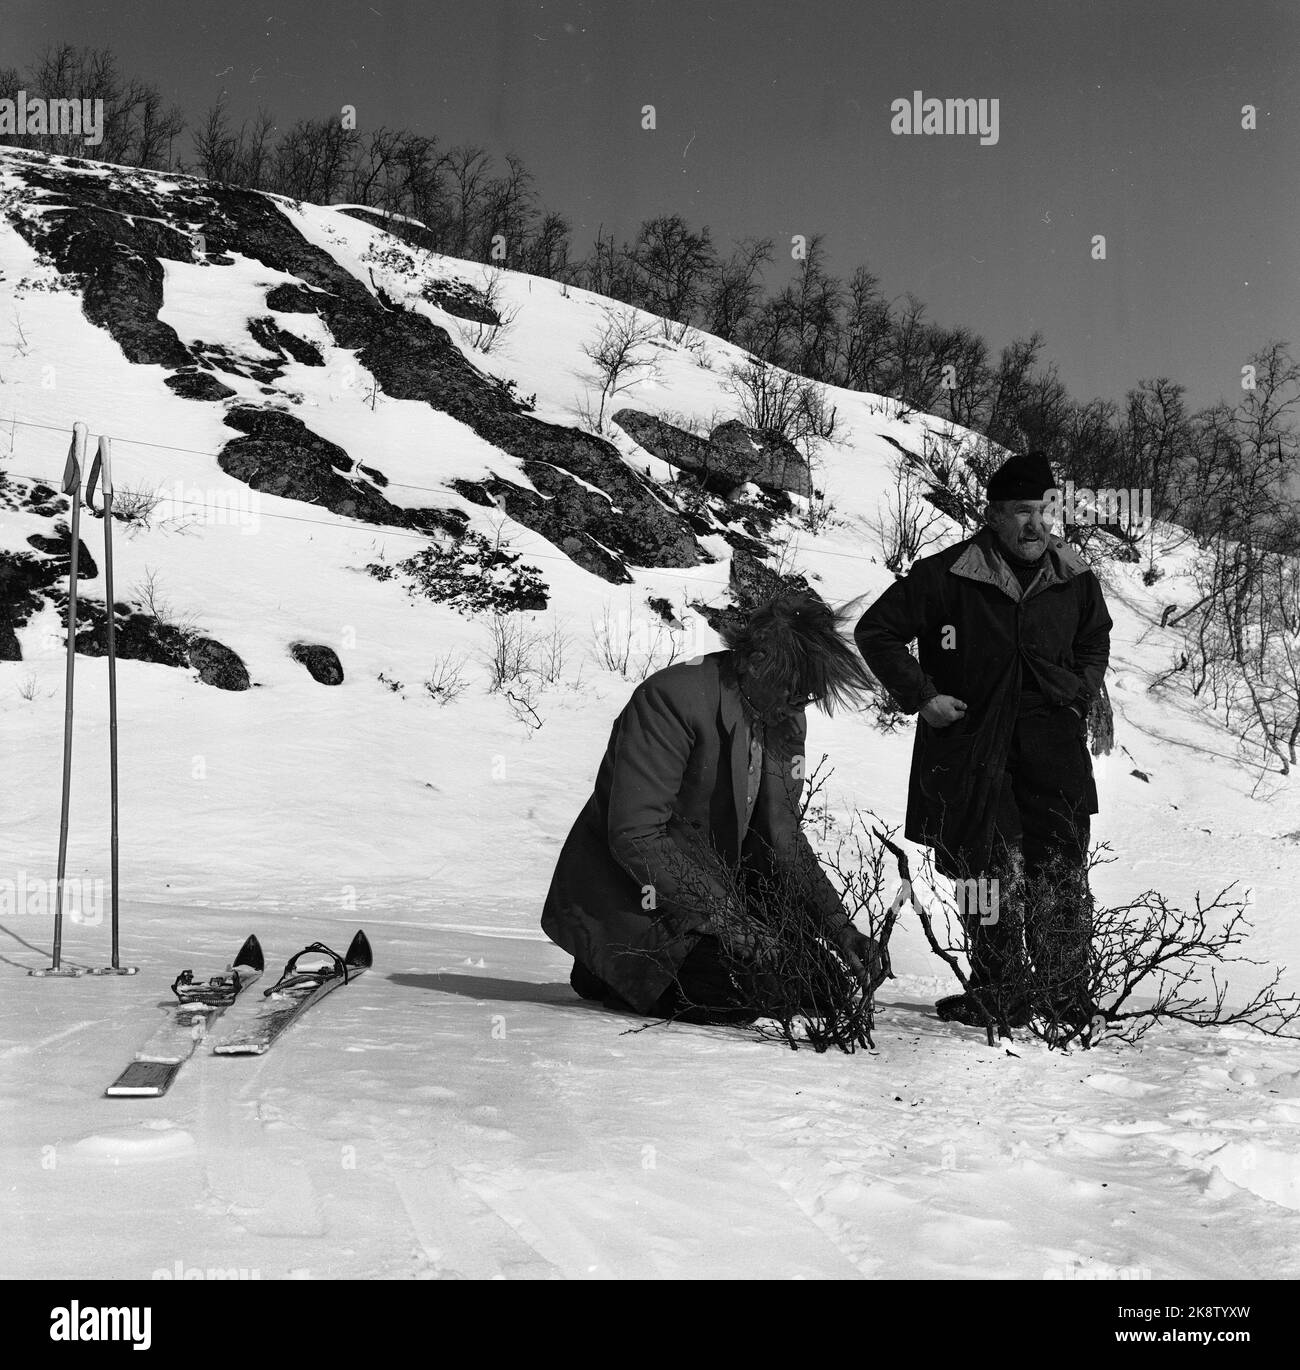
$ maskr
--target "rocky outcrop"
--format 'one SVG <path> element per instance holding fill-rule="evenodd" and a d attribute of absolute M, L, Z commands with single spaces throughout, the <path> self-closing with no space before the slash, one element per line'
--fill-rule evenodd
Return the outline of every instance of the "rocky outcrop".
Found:
<path fill-rule="evenodd" d="M 238 691 L 251 687 L 248 672 L 241 658 L 229 647 L 211 637 L 189 633 L 146 612 L 134 610 L 129 604 L 118 603 L 114 607 L 114 653 L 120 660 L 136 660 L 178 668 L 196 669 L 200 681 L 219 689 Z M 86 656 L 104 656 L 107 652 L 107 613 L 104 603 L 79 599 L 77 609 L 76 651 Z M 66 616 L 66 593 L 60 591 L 51 596 Z"/>
<path fill-rule="evenodd" d="M 424 225 L 408 216 L 389 215 L 380 210 L 358 205 L 340 206 L 340 212 L 350 217 L 382 229 L 392 236 L 428 252 L 437 253 L 441 251 L 440 241 L 435 234 Z"/>
<path fill-rule="evenodd" d="M 216 640 L 208 637 L 195 637 L 188 642 L 188 664 L 198 671 L 199 680 L 216 688 L 233 691 L 248 690 L 251 682 L 246 668 L 242 660 L 232 649 Z"/>
<path fill-rule="evenodd" d="M 179 368 L 190 362 L 189 354 L 174 330 L 157 317 L 163 297 L 163 259 L 193 261 L 194 241 L 181 228 L 168 226 L 155 198 L 113 177 L 60 175 L 54 168 L 37 165 L 22 168 L 23 180 L 42 193 L 38 213 L 28 209 L 9 216 L 18 232 L 64 274 L 80 280 L 84 312 L 89 320 L 110 332 L 130 361 Z"/>
<path fill-rule="evenodd" d="M 696 602 L 693 606 L 717 633 L 725 639 L 742 624 L 753 610 L 779 594 L 793 592 L 805 592 L 821 598 L 802 575 L 781 574 L 763 565 L 758 558 L 740 550 L 733 552 L 729 575 L 729 589 L 730 603 L 720 606 L 711 606 Z"/>
<path fill-rule="evenodd" d="M 67 576 L 71 569 L 71 531 L 68 525 L 62 524 L 56 526 L 53 536 L 34 534 L 28 537 L 28 544 L 47 556 L 48 583 Z M 83 539 L 78 538 L 78 580 L 94 580 L 100 572 Z"/>
<path fill-rule="evenodd" d="M 313 314 L 317 311 L 313 293 L 302 286 L 288 282 L 279 284 L 267 293 L 266 300 L 268 308 L 276 312 Z"/>
<path fill-rule="evenodd" d="M 613 420 L 646 450 L 680 470 L 691 473 L 708 492 L 730 497 L 740 485 L 752 483 L 766 490 L 809 496 L 812 488 L 808 462 L 795 446 L 779 435 L 763 433 L 732 419 L 717 426 L 706 439 L 647 413 L 632 409 L 621 409 L 613 415 Z"/>
<path fill-rule="evenodd" d="M 280 328 L 269 315 L 249 320 L 249 333 L 261 346 L 282 358 L 288 356 L 304 365 L 316 367 L 323 367 L 326 363 L 318 348 L 312 343 Z"/>
<path fill-rule="evenodd" d="M 336 652 L 328 645 L 296 642 L 290 645 L 290 653 L 294 660 L 305 666 L 312 678 L 322 684 L 332 686 L 341 684 L 344 678 L 344 671 Z"/>
<path fill-rule="evenodd" d="M 66 579 L 70 571 L 71 529 L 67 522 L 54 523 L 52 534 L 31 534 L 27 540 L 34 552 L 0 549 L 0 660 L 20 661 L 23 657 L 17 633 L 42 606 L 59 580 Z M 0 508 L 31 514 L 51 521 L 70 511 L 70 500 L 45 483 L 0 472 Z M 83 539 L 78 541 L 78 579 L 95 579 L 99 570 Z"/>
<path fill-rule="evenodd" d="M 234 396 L 237 391 L 218 380 L 211 372 L 192 367 L 173 373 L 163 381 L 174 393 L 183 398 L 199 401 L 218 401 Z"/>
<path fill-rule="evenodd" d="M 518 459 L 523 472 L 542 496 L 503 480 L 493 501 L 569 554 L 577 552 L 580 564 L 614 582 L 627 579 L 625 561 L 644 566 L 690 566 L 707 559 L 684 520 L 660 497 L 653 485 L 628 467 L 610 444 L 581 430 L 546 423 L 529 415 L 518 401 L 467 362 L 444 330 L 417 312 L 386 310 L 363 284 L 298 234 L 267 197 L 230 187 L 210 187 L 220 211 L 221 232 L 245 254 L 301 280 L 311 291 L 319 314 L 339 346 L 354 351 L 388 397 L 425 402 L 466 424 L 481 438 Z"/>
<path fill-rule="evenodd" d="M 312 433 L 297 417 L 282 410 L 242 405 L 228 410 L 223 422 L 246 435 L 228 442 L 217 456 L 221 469 L 258 491 L 325 507 L 342 516 L 376 524 L 427 531 L 462 532 L 469 521 L 461 511 L 432 508 L 408 509 L 391 504 L 371 481 L 347 479 L 355 464 L 342 448 Z"/>
<path fill-rule="evenodd" d="M 648 413 L 625 407 L 612 415 L 612 420 L 648 452 L 678 469 L 700 477 L 705 487 L 716 493 L 729 494 L 737 482 L 722 483 L 721 488 L 709 478 L 709 441 Z"/>
<path fill-rule="evenodd" d="M 189 640 L 183 631 L 125 603 L 114 605 L 114 653 L 121 660 L 134 660 L 180 668 L 189 665 Z M 78 599 L 76 649 L 79 654 L 96 657 L 107 655 L 107 611 L 103 602 Z M 56 598 L 66 617 L 66 594 L 60 593 Z"/>
<path fill-rule="evenodd" d="M 778 434 L 764 433 L 748 427 L 737 420 L 722 423 L 712 431 L 709 441 L 711 469 L 720 473 L 732 473 L 765 489 L 784 491 L 806 497 L 811 494 L 811 476 L 807 460 L 792 443 Z"/>
<path fill-rule="evenodd" d="M 687 522 L 648 481 L 626 465 L 612 445 L 584 431 L 537 420 L 516 398 L 469 363 L 442 328 L 420 313 L 385 308 L 370 289 L 297 231 L 272 197 L 231 186 L 115 170 L 111 175 L 80 176 L 61 166 L 32 163 L 20 173 L 40 198 L 8 212 L 21 233 L 62 271 L 78 275 L 87 316 L 110 332 L 131 360 L 160 364 L 178 372 L 221 369 L 270 385 L 280 373 L 276 365 L 205 343 L 188 350 L 157 316 L 162 297 L 161 257 L 219 269 L 236 252 L 300 281 L 268 291 L 267 307 L 278 312 L 315 312 L 341 348 L 353 351 L 388 397 L 424 402 L 464 423 L 485 441 L 517 459 L 538 493 L 504 481 L 497 500 L 503 508 L 609 581 L 627 579 L 626 565 L 684 567 L 708 560 Z M 277 473 L 266 451 L 261 458 L 246 445 L 228 453 L 232 474 L 248 469 L 262 488 L 294 498 L 314 484 L 300 465 Z M 332 458 L 314 464 L 315 482 L 356 503 L 357 517 L 387 520 L 396 508 L 376 503 L 356 486 L 350 497 L 334 482 Z M 289 337 L 271 321 L 254 326 L 288 356 L 310 345 Z M 180 393 L 202 393 L 187 379 Z M 318 488 L 313 503 L 329 503 Z M 413 526 L 409 518 L 396 518 L 397 526 Z"/>
<path fill-rule="evenodd" d="M 21 647 L 16 634 L 42 606 L 45 590 L 57 580 L 60 574 L 52 558 L 0 549 L 0 660 L 18 661 L 22 659 Z"/>

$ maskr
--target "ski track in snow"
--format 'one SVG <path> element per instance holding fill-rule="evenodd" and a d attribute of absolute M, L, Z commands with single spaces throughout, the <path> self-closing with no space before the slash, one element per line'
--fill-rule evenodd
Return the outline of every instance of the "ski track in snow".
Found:
<path fill-rule="evenodd" d="M 1292 1046 L 1245 1033 L 1171 1029 L 1134 1048 L 1108 1045 L 1066 1056 L 1020 1040 L 990 1049 L 978 1031 L 940 1026 L 904 980 L 881 1005 L 876 1051 L 848 1057 L 797 1052 L 726 1029 L 654 1025 L 577 1001 L 562 981 L 563 957 L 543 952 L 553 977 L 540 981 L 529 941 L 457 941 L 430 930 L 389 951 L 388 961 L 432 969 L 377 969 L 325 999 L 262 1058 L 219 1058 L 200 1048 L 163 1100 L 98 1099 L 141 1026 L 138 990 L 103 981 L 101 1032 L 70 1053 L 60 1036 L 36 1049 L 43 1088 L 29 1090 L 30 1068 L 3 1075 L 5 1170 L 17 1178 L 0 1201 L 8 1243 L 3 1273 L 139 1276 L 180 1265 L 278 1278 L 353 1277 L 500 1279 L 711 1277 L 864 1278 L 1293 1277 L 1300 1272 L 1294 1135 L 1300 1116 L 1300 1073 Z M 51 1210 L 76 1214 L 77 1243 L 43 1240 Z M 217 1025 L 215 1041 L 254 1009 L 242 1000 Z M 151 931 L 161 955 L 179 922 Z"/>

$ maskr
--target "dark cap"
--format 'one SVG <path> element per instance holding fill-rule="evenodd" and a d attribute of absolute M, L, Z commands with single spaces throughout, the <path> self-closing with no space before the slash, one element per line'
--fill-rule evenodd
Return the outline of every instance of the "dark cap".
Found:
<path fill-rule="evenodd" d="M 1049 460 L 1043 451 L 1031 451 L 1010 458 L 996 470 L 988 482 L 987 497 L 989 502 L 1028 500 L 1033 501 L 1044 500 L 1048 491 L 1057 487 Z"/>

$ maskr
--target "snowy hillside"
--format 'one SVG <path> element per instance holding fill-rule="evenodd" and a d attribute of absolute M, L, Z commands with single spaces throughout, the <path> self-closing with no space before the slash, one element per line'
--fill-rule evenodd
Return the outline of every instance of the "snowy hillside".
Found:
<path fill-rule="evenodd" d="M 1051 1278 L 1300 1274 L 1299 1051 L 1241 1030 L 1157 1029 L 1140 1045 L 1052 1055 L 1033 1042 L 989 1049 L 979 1032 L 938 1024 L 930 1005 L 948 986 L 913 925 L 899 927 L 872 1055 L 797 1054 L 718 1029 L 652 1026 L 578 1002 L 537 920 L 558 847 L 584 798 L 630 681 L 596 660 L 601 631 L 641 658 L 715 650 L 718 640 L 694 605 L 725 602 L 732 549 L 754 539 L 834 603 L 875 597 L 891 580 L 875 529 L 899 449 L 920 454 L 927 416 L 899 417 L 891 400 L 836 390 L 837 430 L 812 478 L 834 509 L 815 535 L 801 494 L 757 508 L 748 529 L 681 512 L 668 465 L 611 423 L 612 454 L 575 432 L 598 387 L 585 348 L 607 323 L 610 301 L 556 283 L 429 255 L 348 212 L 233 192 L 211 201 L 200 182 L 0 151 L 0 551 L 26 555 L 59 524 L 56 491 L 74 421 L 112 439 L 115 485 L 163 493 L 149 527 L 115 524 L 115 598 L 187 622 L 240 657 L 252 688 L 216 689 L 185 665 L 119 662 L 123 948 L 138 977 L 39 981 L 25 972 L 48 962 L 51 917 L 40 896 L 15 897 L 55 872 L 63 711 L 63 628 L 50 594 L 15 632 L 22 659 L 0 661 L 0 754 L 4 759 L 0 1040 L 5 1274 L 140 1276 L 177 1264 L 288 1276 L 903 1276 Z M 1194 599 L 1184 547 L 1149 589 L 1133 565 L 1106 566 L 1117 748 L 1096 762 L 1101 809 L 1093 830 L 1115 853 L 1094 886 L 1111 903 L 1155 886 L 1180 905 L 1235 880 L 1251 890 L 1257 959 L 1300 965 L 1300 929 L 1289 897 L 1300 873 L 1300 807 L 1291 789 L 1258 787 L 1227 733 L 1184 695 L 1147 690 L 1175 646 L 1160 609 Z M 215 972 L 254 930 L 273 970 L 317 938 L 341 949 L 360 925 L 374 943 L 376 966 L 260 1061 L 196 1055 L 164 1100 L 104 1100 L 101 1093 L 148 1031 L 178 969 Z M 532 678 L 527 708 L 489 686 L 490 627 L 365 570 L 411 556 L 446 522 L 506 543 L 541 575 L 549 604 L 519 620 L 549 646 L 550 679 Z M 670 341 L 658 331 L 608 411 L 635 409 L 704 431 L 738 414 L 726 380 L 738 350 L 709 337 Z M 912 729 L 883 733 L 861 716 L 812 716 L 809 754 L 831 756 L 828 809 L 841 823 L 855 806 L 902 823 Z M 69 876 L 108 879 L 108 752 L 105 660 L 79 655 Z M 314 467 L 315 501 L 266 489 L 276 410 L 350 462 Z M 68 960 L 104 964 L 108 929 L 92 914 L 64 929 Z M 508 326 L 485 355 L 464 307 L 496 289 Z M 568 541 L 544 520 L 610 506 L 595 474 L 619 481 L 615 512 Z M 343 683 L 323 686 L 289 652 L 296 641 L 332 647 Z M 103 522 L 83 511 L 82 538 L 99 571 L 80 591 L 103 606 Z M 114 254 L 115 306 L 96 295 L 96 233 Z M 423 684 L 441 665 L 460 669 L 464 692 L 442 703 Z M 648 520 L 661 520 L 673 553 L 644 565 Z M 60 199 L 86 214 L 75 233 L 49 234 Z M 682 628 L 670 629 L 649 600 L 666 599 Z"/>

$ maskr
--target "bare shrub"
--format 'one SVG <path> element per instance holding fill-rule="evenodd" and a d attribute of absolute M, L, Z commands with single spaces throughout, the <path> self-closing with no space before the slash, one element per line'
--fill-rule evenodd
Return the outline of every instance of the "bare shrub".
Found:
<path fill-rule="evenodd" d="M 828 401 L 826 387 L 757 358 L 751 358 L 746 362 L 733 365 L 724 386 L 739 402 L 741 420 L 748 426 L 761 432 L 776 435 L 798 445 L 814 440 L 831 440 L 837 428 L 837 411 Z"/>
<path fill-rule="evenodd" d="M 382 561 L 368 564 L 364 569 L 379 580 L 390 580 L 399 571 L 411 579 L 407 591 L 450 606 L 463 615 L 489 610 L 496 614 L 546 607 L 547 589 L 537 568 L 521 562 L 521 555 L 514 552 L 501 524 L 496 526 L 491 540 L 470 530 L 458 535 L 440 531 L 431 543 L 395 565 Z"/>
<path fill-rule="evenodd" d="M 509 308 L 504 305 L 505 270 L 500 267 L 488 268 L 480 294 L 482 302 L 499 322 L 469 321 L 458 324 L 458 330 L 463 341 L 469 346 L 486 355 L 491 353 L 507 339 L 519 314 L 519 307 Z"/>
<path fill-rule="evenodd" d="M 536 683 L 526 678 L 516 682 L 516 689 L 502 691 L 514 717 L 531 731 L 539 731 L 544 723 L 536 708 Z"/>
<path fill-rule="evenodd" d="M 1063 863 L 1000 893 L 997 918 L 1008 920 L 1017 951 L 997 996 L 969 994 L 970 925 L 969 901 L 938 891 L 929 854 L 923 860 L 924 881 L 934 892 L 938 916 L 917 897 L 905 853 L 887 842 L 897 861 L 905 898 L 913 905 L 930 949 L 944 961 L 984 1018 L 988 1043 L 1013 1034 L 1009 1020 L 1017 1006 L 1028 1011 L 1027 1032 L 1050 1047 L 1093 1046 L 1103 1039 L 1133 1044 L 1161 1022 L 1175 1021 L 1198 1027 L 1246 1026 L 1270 1036 L 1300 1038 L 1300 996 L 1280 993 L 1280 968 L 1238 1007 L 1229 1007 L 1226 968 L 1265 965 L 1240 953 L 1252 926 L 1245 916 L 1246 902 L 1230 897 L 1230 885 L 1205 903 L 1198 892 L 1192 912 L 1176 908 L 1160 892 L 1149 890 L 1116 907 L 1098 907 L 1087 891 L 1086 876 L 1105 859 L 1104 843 L 1091 853 L 1084 873 Z"/>
<path fill-rule="evenodd" d="M 603 606 L 600 619 L 592 621 L 591 653 L 597 665 L 626 679 L 639 682 L 654 672 L 672 664 L 681 653 L 681 637 L 658 615 L 653 617 L 635 614 L 630 594 L 627 610 L 614 612 L 607 600 Z"/>
<path fill-rule="evenodd" d="M 805 505 L 799 523 L 814 537 L 840 521 L 836 517 L 837 505 L 826 493 L 824 489 L 814 488 Z"/>
<path fill-rule="evenodd" d="M 512 683 L 536 673 L 535 655 L 538 647 L 538 636 L 520 614 L 497 611 L 489 616 L 490 647 L 486 657 L 490 675 L 489 692 L 499 692 Z"/>
<path fill-rule="evenodd" d="M 936 542 L 944 526 L 942 515 L 924 498 L 923 489 L 925 482 L 913 464 L 900 456 L 892 464 L 894 483 L 885 506 L 880 512 L 876 526 L 886 566 L 897 576 L 903 575 L 924 550 Z"/>
<path fill-rule="evenodd" d="M 112 499 L 112 512 L 114 517 L 127 524 L 137 526 L 146 530 L 152 527 L 155 514 L 164 497 L 161 490 L 144 486 L 121 486 L 114 489 Z"/>
<path fill-rule="evenodd" d="M 469 683 L 465 675 L 466 659 L 463 655 L 446 652 L 435 658 L 431 672 L 424 682 L 424 688 L 431 698 L 440 705 L 445 706 L 461 696 L 468 687 Z"/>
<path fill-rule="evenodd" d="M 133 587 L 131 591 L 145 610 L 162 627 L 172 631 L 187 641 L 200 633 L 197 614 L 178 612 L 162 591 L 158 569 L 146 566 L 143 580 Z"/>
<path fill-rule="evenodd" d="M 553 618 L 549 632 L 539 637 L 536 654 L 537 669 L 540 679 L 547 684 L 556 684 L 563 678 L 565 664 L 572 646 L 572 637 L 563 627 L 558 618 Z"/>

